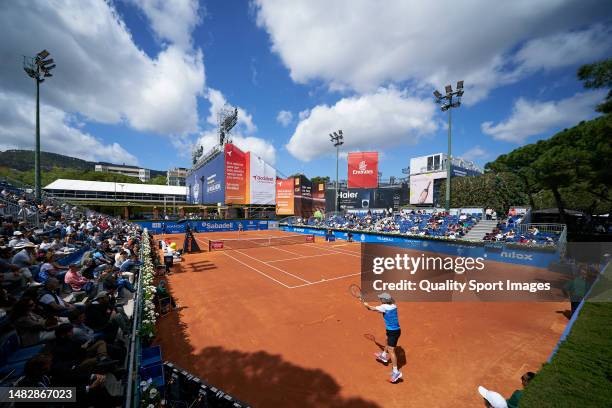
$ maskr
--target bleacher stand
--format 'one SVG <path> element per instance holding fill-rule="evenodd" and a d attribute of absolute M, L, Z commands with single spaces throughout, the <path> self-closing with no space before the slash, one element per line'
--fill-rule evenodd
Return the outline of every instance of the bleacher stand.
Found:
<path fill-rule="evenodd" d="M 423 210 L 416 210 L 397 212 L 383 211 L 369 211 L 361 213 L 350 213 L 343 215 L 335 214 L 323 219 L 312 217 L 307 220 L 297 218 L 296 225 L 312 226 L 328 228 L 344 229 L 357 232 L 378 232 L 395 234 L 453 239 L 461 239 L 481 218 L 481 214 L 464 214 L 454 215 L 444 212 L 427 212 Z"/>
<path fill-rule="evenodd" d="M 141 230 L 138 226 L 60 202 L 50 197 L 37 201 L 26 192 L 5 182 L 0 183 L 0 386 L 30 386 L 43 387 L 66 386 L 76 387 L 78 406 L 114 407 L 122 405 L 121 392 L 116 392 L 118 384 L 126 384 L 126 348 L 128 341 L 134 289 L 131 284 L 137 279 L 140 264 L 136 258 L 140 252 Z"/>

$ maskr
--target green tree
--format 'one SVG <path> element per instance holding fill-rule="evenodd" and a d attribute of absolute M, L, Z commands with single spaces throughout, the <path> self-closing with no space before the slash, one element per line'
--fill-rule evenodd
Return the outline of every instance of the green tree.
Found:
<path fill-rule="evenodd" d="M 312 183 L 319 184 L 317 183 L 322 183 L 326 184 L 330 182 L 330 177 L 328 176 L 316 176 L 311 179 Z"/>
<path fill-rule="evenodd" d="M 147 183 L 147 184 L 162 185 L 166 185 L 167 180 L 166 176 L 160 175 L 150 179 Z"/>
<path fill-rule="evenodd" d="M 596 110 L 603 113 L 612 113 L 612 58 L 594 63 L 581 66 L 578 71 L 578 78 L 583 81 L 585 87 L 591 89 L 608 88 L 609 91 L 605 100 L 597 106 Z"/>

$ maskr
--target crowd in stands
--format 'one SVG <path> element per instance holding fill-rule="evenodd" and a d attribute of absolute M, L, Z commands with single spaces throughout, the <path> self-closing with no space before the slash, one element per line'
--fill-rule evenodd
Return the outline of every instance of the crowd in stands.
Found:
<path fill-rule="evenodd" d="M 560 231 L 545 231 L 547 232 L 540 231 L 535 225 L 521 231 L 518 229 L 524 219 L 524 214 L 517 214 L 515 210 L 511 208 L 506 217 L 498 222 L 494 230 L 483 238 L 485 241 L 500 242 L 507 242 L 537 245 L 555 245 L 558 241 L 560 235 Z"/>
<path fill-rule="evenodd" d="M 357 232 L 380 232 L 396 234 L 453 239 L 459 239 L 465 236 L 469 231 L 480 219 L 480 214 L 468 214 L 452 215 L 447 212 L 428 212 L 424 210 L 410 210 L 396 213 L 390 211 L 378 212 L 369 211 L 364 215 L 357 214 L 335 215 L 325 218 L 317 218 L 313 217 L 307 220 L 298 218 L 297 224 L 329 228 L 345 229 Z"/>
<path fill-rule="evenodd" d="M 86 211 L 48 199 L 36 201 L 24 192 L 3 183 L 1 187 L 0 237 L 0 386 L 56 387 L 63 386 L 76 387 L 78 405 L 107 407 L 122 406 L 121 382 L 127 381 L 125 366 L 130 318 L 126 312 L 134 291 L 133 282 L 137 279 L 140 264 L 139 257 L 141 234 L 139 227 L 120 220 Z M 28 216 L 37 213 L 37 225 L 30 223 Z"/>

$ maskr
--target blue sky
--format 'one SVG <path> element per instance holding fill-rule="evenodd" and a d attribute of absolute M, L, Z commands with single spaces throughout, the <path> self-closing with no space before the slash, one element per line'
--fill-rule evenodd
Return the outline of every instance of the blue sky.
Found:
<path fill-rule="evenodd" d="M 578 66 L 610 56 L 611 3 L 600 1 L 566 1 L 514 2 L 503 9 L 488 2 L 458 8 L 455 2 L 388 2 L 383 10 L 376 1 L 209 1 L 179 0 L 61 1 L 53 7 L 43 0 L 28 5 L 4 1 L 0 6 L 0 34 L 7 39 L 0 47 L 3 60 L 15 62 L 0 67 L 0 148 L 33 148 L 33 84 L 21 69 L 20 55 L 32 55 L 46 47 L 58 63 L 53 77 L 42 86 L 42 149 L 92 160 L 126 162 L 160 170 L 175 166 L 189 166 L 191 148 L 202 143 L 208 149 L 214 142 L 216 113 L 225 103 L 239 108 L 240 121 L 234 135 L 236 144 L 265 158 L 286 175 L 300 171 L 310 176 L 335 174 L 335 153 L 327 134 L 343 128 L 346 142 L 344 151 L 380 150 L 382 177 L 399 176 L 411 157 L 446 151 L 446 118 L 433 103 L 432 91 L 463 78 L 466 88 L 463 106 L 453 112 L 453 154 L 472 159 L 481 165 L 521 145 L 551 136 L 557 131 L 594 116 L 593 106 L 604 97 L 602 92 L 584 90 L 575 75 Z M 41 15 L 46 17 L 47 25 L 37 24 Z M 341 162 L 341 175 L 346 173 L 346 161 Z"/>

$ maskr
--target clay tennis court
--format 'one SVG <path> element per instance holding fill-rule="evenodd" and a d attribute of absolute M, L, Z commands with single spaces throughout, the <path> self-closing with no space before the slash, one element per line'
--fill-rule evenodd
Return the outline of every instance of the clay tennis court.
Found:
<path fill-rule="evenodd" d="M 360 244 L 341 241 L 329 243 L 317 238 L 314 243 L 187 254 L 167 278 L 171 292 L 181 308 L 159 319 L 158 339 L 165 358 L 255 407 L 483 407 L 476 386 L 483 385 L 508 397 L 514 389 L 520 388 L 520 375 L 527 370 L 537 371 L 553 349 L 567 321 L 561 313 L 569 305 L 562 303 L 486 303 L 466 302 L 444 303 L 398 303 L 402 334 L 397 352 L 404 379 L 396 385 L 388 383 L 390 368 L 375 361 L 373 353 L 380 348 L 364 335 L 374 335 L 376 343 L 385 343 L 383 320 L 377 313 L 367 311 L 346 290 L 351 283 L 359 284 Z M 208 240 L 238 238 L 237 232 L 195 234 L 201 248 L 208 247 Z M 247 231 L 241 233 L 241 238 L 260 238 L 292 235 L 281 231 Z M 184 235 L 164 235 L 181 246 Z"/>

